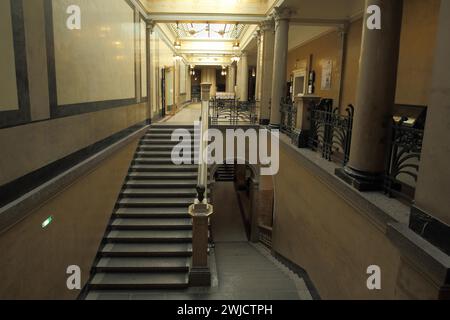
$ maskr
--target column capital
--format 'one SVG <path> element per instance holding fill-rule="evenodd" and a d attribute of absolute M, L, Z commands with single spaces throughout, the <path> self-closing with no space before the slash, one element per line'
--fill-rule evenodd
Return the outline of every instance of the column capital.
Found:
<path fill-rule="evenodd" d="M 258 44 L 260 44 L 261 40 L 261 30 L 259 29 L 257 29 L 254 34 L 255 39 L 256 39 Z"/>
<path fill-rule="evenodd" d="M 154 20 L 147 20 L 147 29 L 149 30 L 150 34 L 152 34 L 154 30 L 154 28 L 156 24 Z"/>
<path fill-rule="evenodd" d="M 209 101 L 210 97 L 210 92 L 212 84 L 213 83 L 208 83 L 205 82 L 201 83 L 201 100 L 204 101 Z"/>
<path fill-rule="evenodd" d="M 274 31 L 275 29 L 275 22 L 273 18 L 272 17 L 267 19 L 266 19 L 261 22 L 260 23 L 260 28 L 262 32 L 270 31 Z"/>
<path fill-rule="evenodd" d="M 346 22 L 346 23 L 343 24 L 339 26 L 337 31 L 338 31 L 339 36 L 341 36 L 341 37 L 346 35 L 347 34 L 349 30 L 350 24 Z"/>
<path fill-rule="evenodd" d="M 272 15 L 276 22 L 283 20 L 289 20 L 291 17 L 293 13 L 293 10 L 288 7 L 275 7 L 273 10 Z"/>

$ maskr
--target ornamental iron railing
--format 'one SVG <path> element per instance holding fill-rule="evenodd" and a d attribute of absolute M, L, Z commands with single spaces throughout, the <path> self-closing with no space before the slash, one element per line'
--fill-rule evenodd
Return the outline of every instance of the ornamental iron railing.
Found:
<path fill-rule="evenodd" d="M 391 138 L 388 146 L 387 167 L 384 186 L 387 194 L 392 197 L 399 197 L 410 202 L 414 200 L 415 189 L 419 171 L 424 131 L 422 128 L 417 128 L 406 126 L 403 121 L 391 124 Z"/>
<path fill-rule="evenodd" d="M 354 107 L 350 104 L 345 110 L 345 114 L 340 113 L 339 108 L 333 108 L 333 101 L 329 99 L 324 99 L 319 104 L 310 106 L 310 132 L 308 144 L 311 149 L 320 152 L 323 158 L 339 163 L 345 166 L 349 159 L 351 143 L 351 138 L 353 125 Z"/>
<path fill-rule="evenodd" d="M 294 133 L 296 126 L 297 112 L 297 108 L 292 102 L 288 101 L 283 101 L 281 104 L 281 108 L 280 110 L 281 112 L 280 131 L 288 135 L 292 135 Z"/>
<path fill-rule="evenodd" d="M 226 99 L 212 98 L 209 103 L 211 122 L 214 125 L 237 125 L 254 124 L 257 122 L 256 109 L 256 105 L 255 101 L 244 102 L 238 101 L 234 99 Z"/>

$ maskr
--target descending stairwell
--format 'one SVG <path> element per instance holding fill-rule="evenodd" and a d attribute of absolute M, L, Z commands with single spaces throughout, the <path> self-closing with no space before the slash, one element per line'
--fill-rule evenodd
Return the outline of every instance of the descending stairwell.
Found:
<path fill-rule="evenodd" d="M 222 164 L 223 165 L 219 165 L 217 169 L 216 174 L 215 180 L 219 182 L 220 181 L 234 181 L 235 179 L 235 169 L 234 165 Z"/>
<path fill-rule="evenodd" d="M 178 289 L 188 288 L 188 274 L 192 251 L 192 225 L 188 210 L 196 195 L 197 175 L 198 165 L 173 165 L 171 158 L 171 151 L 176 142 L 171 141 L 171 132 L 180 126 L 157 125 L 151 127 L 140 142 L 116 206 L 92 271 L 92 276 L 87 287 L 87 293 L 103 290 Z M 193 127 L 182 127 L 189 130 L 193 136 L 194 132 Z"/>

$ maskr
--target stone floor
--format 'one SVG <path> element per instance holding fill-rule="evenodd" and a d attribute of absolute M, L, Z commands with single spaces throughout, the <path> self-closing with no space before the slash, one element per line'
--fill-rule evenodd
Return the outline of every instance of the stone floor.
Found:
<path fill-rule="evenodd" d="M 162 121 L 169 124 L 194 124 L 194 121 L 198 121 L 200 117 L 201 111 L 201 104 L 199 103 L 195 103 L 185 106 L 184 108 L 174 115 L 166 118 Z"/>
<path fill-rule="evenodd" d="M 313 299 L 304 280 L 287 268 L 272 256 L 269 250 L 262 245 L 249 243 L 246 238 L 241 216 L 238 207 L 238 201 L 234 189 L 233 182 L 221 182 L 216 184 L 214 188 L 215 198 L 215 213 L 212 219 L 212 227 L 215 246 L 211 251 L 212 286 L 208 288 L 190 288 L 186 290 L 170 290 L 123 292 L 110 292 L 106 291 L 89 296 L 88 299 L 150 300 L 308 300 Z"/>

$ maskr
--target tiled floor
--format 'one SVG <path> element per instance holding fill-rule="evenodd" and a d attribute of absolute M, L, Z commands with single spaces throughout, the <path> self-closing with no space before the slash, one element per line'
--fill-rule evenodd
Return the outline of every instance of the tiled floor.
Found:
<path fill-rule="evenodd" d="M 194 122 L 199 120 L 201 112 L 201 104 L 199 103 L 195 103 L 186 106 L 176 114 L 165 121 L 164 120 L 165 123 L 174 124 L 194 124 Z"/>

